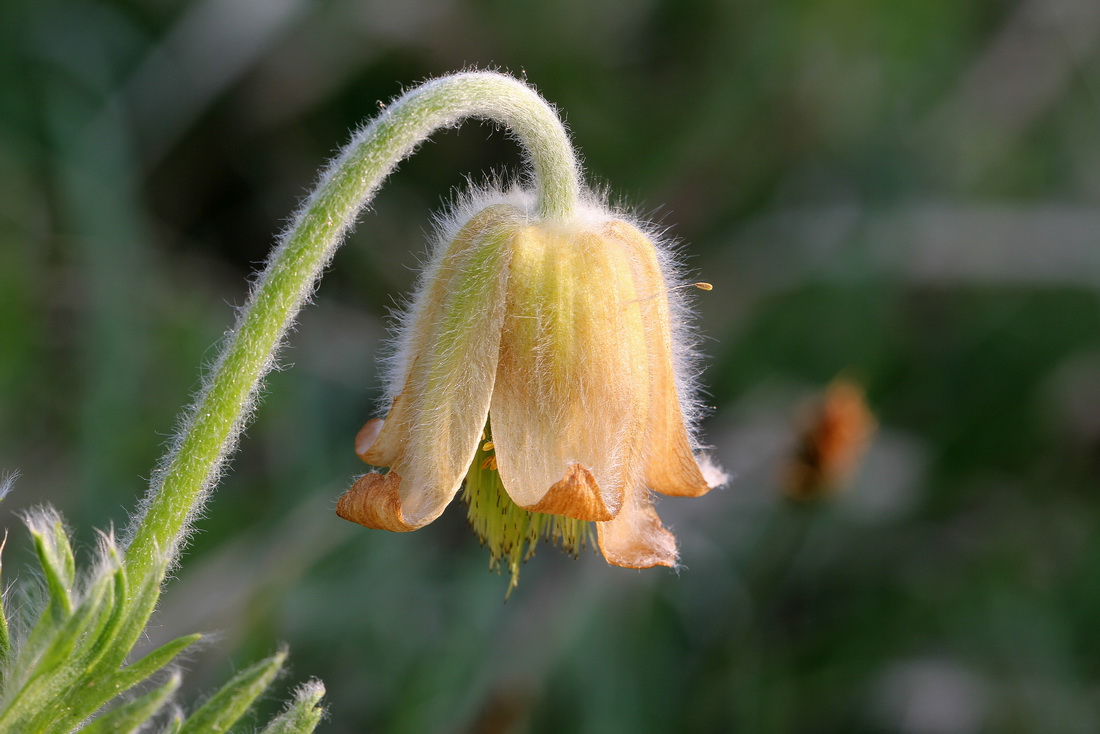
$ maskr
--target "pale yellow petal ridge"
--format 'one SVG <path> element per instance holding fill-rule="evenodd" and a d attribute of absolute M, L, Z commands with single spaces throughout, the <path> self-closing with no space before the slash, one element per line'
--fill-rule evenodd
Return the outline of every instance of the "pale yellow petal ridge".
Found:
<path fill-rule="evenodd" d="M 536 507 L 575 465 L 584 468 L 590 476 L 582 486 L 597 488 L 604 508 L 613 515 L 619 511 L 625 489 L 640 480 L 645 449 L 645 424 L 648 414 L 646 337 L 627 249 L 592 232 L 528 226 L 515 236 L 496 383 L 490 409 L 496 455 L 502 483 L 510 497 L 522 508 Z"/>
<path fill-rule="evenodd" d="M 622 567 L 640 569 L 658 566 L 676 567 L 678 558 L 677 544 L 674 535 L 664 527 L 644 487 L 638 486 L 627 493 L 622 509 L 612 521 L 596 523 L 598 543 L 605 560 L 610 564 Z"/>
<path fill-rule="evenodd" d="M 383 419 L 377 418 L 368 421 L 355 436 L 355 449 L 356 453 L 363 461 L 368 462 L 367 456 L 371 453 L 377 441 L 378 437 L 384 424 Z"/>
<path fill-rule="evenodd" d="M 391 468 L 388 475 L 367 475 L 350 490 L 359 504 L 390 508 L 396 497 L 396 511 L 385 510 L 384 528 L 420 527 L 438 516 L 455 495 L 475 454 L 488 414 L 496 373 L 510 256 L 509 241 L 524 219 L 518 208 L 496 204 L 473 217 L 448 244 L 430 283 L 414 306 L 403 385 L 382 425 L 368 423 L 357 438 L 357 453 L 370 464 Z M 391 480 L 370 478 L 374 476 L 397 477 Z M 364 516 L 370 521 L 376 516 L 368 512 Z"/>
<path fill-rule="evenodd" d="M 673 345 L 667 282 L 662 271 L 656 248 L 647 236 L 635 227 L 621 220 L 613 220 L 605 225 L 606 236 L 621 243 L 631 254 L 631 264 L 641 299 L 647 344 L 646 353 L 649 364 L 650 411 L 647 420 L 648 449 L 645 467 L 645 480 L 648 487 L 665 495 L 692 497 L 703 495 L 714 486 L 704 475 L 694 454 L 675 380 Z M 712 480 L 719 475 L 711 472 Z"/>

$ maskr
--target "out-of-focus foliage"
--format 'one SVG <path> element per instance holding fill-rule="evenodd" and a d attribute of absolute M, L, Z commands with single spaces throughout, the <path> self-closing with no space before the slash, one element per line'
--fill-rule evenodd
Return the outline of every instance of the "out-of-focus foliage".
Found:
<path fill-rule="evenodd" d="M 524 74 L 565 112 L 592 178 L 687 241 L 691 264 L 716 290 L 698 295 L 713 413 L 705 435 L 735 479 L 729 488 L 692 503 L 663 500 L 659 509 L 682 542 L 683 571 L 631 572 L 541 549 L 509 601 L 457 507 L 415 535 L 375 533 L 338 521 L 331 507 L 360 467 L 350 441 L 379 398 L 375 364 L 386 307 L 409 288 L 430 215 L 463 179 L 518 167 L 518 150 L 503 136 L 475 123 L 437 136 L 393 176 L 331 269 L 268 387 L 266 399 L 163 604 L 148 649 L 197 629 L 220 632 L 220 643 L 192 656 L 183 699 L 192 700 L 284 640 L 296 679 L 317 676 L 329 687 L 327 732 L 448 732 L 1092 732 L 1100 728 L 1100 532 L 1100 307 L 1100 6 L 1090 0 L 748 2 L 741 0 L 590 1 L 330 0 L 7 0 L 0 8 L 0 467 L 24 474 L 6 510 L 51 501 L 81 530 L 85 558 L 96 543 L 89 528 L 124 522 L 203 363 L 244 297 L 246 279 L 325 161 L 357 125 L 407 84 L 468 65 L 497 66 Z M 839 374 L 863 384 L 880 430 L 848 492 L 817 506 L 787 506 L 779 486 L 801 406 Z M 25 568 L 32 551 L 12 538 L 4 569 Z"/>

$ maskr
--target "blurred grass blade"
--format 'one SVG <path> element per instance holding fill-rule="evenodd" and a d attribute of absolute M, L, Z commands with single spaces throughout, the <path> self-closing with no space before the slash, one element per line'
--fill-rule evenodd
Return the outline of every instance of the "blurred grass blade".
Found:
<path fill-rule="evenodd" d="M 264 692 L 281 668 L 287 653 L 282 650 L 274 655 L 244 670 L 232 679 L 204 705 L 187 718 L 179 734 L 207 734 L 226 731 L 247 712 L 252 703 Z"/>
<path fill-rule="evenodd" d="M 181 682 L 180 674 L 176 671 L 162 684 L 142 695 L 116 708 L 95 720 L 81 730 L 82 734 L 131 734 L 136 731 L 159 711 L 178 689 Z"/>
<path fill-rule="evenodd" d="M 324 685 L 319 681 L 313 680 L 302 685 L 295 691 L 294 698 L 285 711 L 273 720 L 262 730 L 261 734 L 309 734 L 314 731 L 324 714 L 324 710 L 319 704 L 325 693 Z"/>

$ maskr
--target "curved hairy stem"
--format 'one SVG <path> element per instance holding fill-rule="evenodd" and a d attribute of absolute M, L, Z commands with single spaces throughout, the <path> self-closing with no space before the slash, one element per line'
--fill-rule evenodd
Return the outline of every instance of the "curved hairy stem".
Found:
<path fill-rule="evenodd" d="M 394 167 L 433 131 L 469 117 L 486 118 L 507 126 L 526 151 L 533 174 L 539 217 L 552 220 L 569 218 L 579 197 L 579 170 L 565 130 L 552 108 L 534 91 L 511 76 L 476 71 L 433 80 L 403 95 L 360 132 L 326 171 L 269 260 L 196 401 L 158 469 L 143 504 L 128 528 L 127 572 L 140 579 L 168 554 L 174 557 L 209 489 L 213 486 L 248 417 L 261 379 L 273 366 L 274 355 L 292 321 L 313 290 L 323 270 L 356 217 Z"/>

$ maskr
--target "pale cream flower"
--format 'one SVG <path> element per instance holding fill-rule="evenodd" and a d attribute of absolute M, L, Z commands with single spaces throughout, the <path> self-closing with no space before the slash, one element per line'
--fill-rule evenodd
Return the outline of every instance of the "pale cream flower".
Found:
<path fill-rule="evenodd" d="M 678 344 L 677 309 L 663 253 L 635 226 L 594 206 L 568 223 L 535 221 L 522 196 L 502 197 L 445 229 L 399 334 L 392 368 L 389 415 L 369 422 L 356 438 L 356 452 L 370 465 L 389 468 L 388 473 L 367 473 L 338 501 L 339 516 L 368 527 L 399 531 L 415 530 L 436 519 L 464 484 L 471 522 L 498 561 L 505 556 L 515 576 L 519 562 L 540 535 L 552 536 L 574 552 L 586 539 L 588 522 L 594 522 L 600 549 L 609 563 L 634 568 L 677 564 L 676 540 L 663 526 L 651 502 L 650 490 L 673 496 L 700 496 L 726 478 L 695 450 L 689 414 L 691 381 L 686 375 L 688 346 Z"/>

